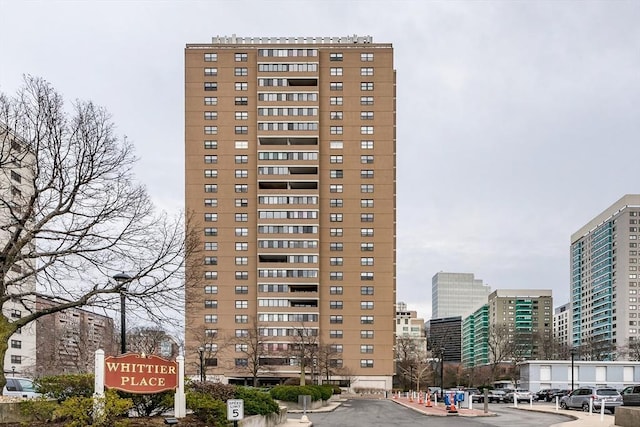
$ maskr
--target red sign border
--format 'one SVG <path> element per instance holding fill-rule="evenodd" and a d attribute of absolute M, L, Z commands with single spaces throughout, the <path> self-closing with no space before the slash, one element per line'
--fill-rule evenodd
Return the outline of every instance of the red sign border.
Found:
<path fill-rule="evenodd" d="M 171 390 L 177 389 L 179 380 L 178 363 L 175 361 L 169 360 L 153 354 L 149 355 L 142 353 L 127 353 L 114 356 L 106 356 L 104 362 L 104 384 L 105 388 L 114 389 L 133 394 L 156 394 Z M 163 362 L 161 363 L 154 363 L 158 365 L 174 365 L 176 372 L 175 384 L 167 387 L 153 389 L 156 391 L 136 391 L 108 384 L 107 375 L 108 370 L 107 365 L 108 362 L 117 361 L 127 358 L 131 358 L 132 356 L 138 359 L 151 360 L 151 362 Z"/>

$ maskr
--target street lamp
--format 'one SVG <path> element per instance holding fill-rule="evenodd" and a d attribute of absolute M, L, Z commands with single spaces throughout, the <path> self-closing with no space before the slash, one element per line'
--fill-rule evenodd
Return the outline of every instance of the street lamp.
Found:
<path fill-rule="evenodd" d="M 413 367 L 414 366 L 410 365 L 410 391 L 412 391 L 413 387 Z"/>
<path fill-rule="evenodd" d="M 573 392 L 574 388 L 574 361 L 576 353 L 576 349 L 572 347 L 570 351 L 571 357 L 571 389 Z"/>
<path fill-rule="evenodd" d="M 200 364 L 200 381 L 203 382 L 205 381 L 204 360 L 204 347 L 200 346 L 198 349 Z"/>
<path fill-rule="evenodd" d="M 126 273 L 122 272 L 123 273 L 118 273 L 113 276 L 113 279 L 121 286 L 119 291 L 120 293 L 121 334 L 121 354 L 126 354 L 126 324 L 125 301 L 124 284 L 131 280 L 131 276 L 127 275 Z"/>
<path fill-rule="evenodd" d="M 444 362 L 445 348 L 441 347 L 440 351 L 441 371 L 441 391 L 443 397 L 444 395 Z"/>

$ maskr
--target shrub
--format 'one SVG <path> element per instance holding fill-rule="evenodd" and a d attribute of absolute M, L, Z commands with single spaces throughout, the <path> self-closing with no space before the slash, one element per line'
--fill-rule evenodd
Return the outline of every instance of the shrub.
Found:
<path fill-rule="evenodd" d="M 236 391 L 236 387 L 234 385 L 224 384 L 216 382 L 193 382 L 188 385 L 187 390 L 197 392 L 203 393 L 207 394 L 211 396 L 215 399 L 225 402 L 229 399 L 233 399 L 235 395 Z"/>
<path fill-rule="evenodd" d="M 73 396 L 78 397 L 92 397 L 94 390 L 94 374 L 65 374 L 67 375 L 46 376 L 34 380 L 36 391 L 48 397 L 56 399 L 59 403 Z"/>
<path fill-rule="evenodd" d="M 333 384 L 331 385 L 333 390 L 332 393 L 335 394 L 341 394 L 342 392 L 342 390 L 339 385 Z"/>
<path fill-rule="evenodd" d="M 294 386 L 280 385 L 271 389 L 270 392 L 271 396 L 275 399 L 290 402 L 298 402 L 298 395 L 311 395 L 312 401 L 322 400 L 322 395 L 319 386 Z"/>
<path fill-rule="evenodd" d="M 37 398 L 35 399 L 30 399 L 20 402 L 20 410 L 23 415 L 27 415 L 31 417 L 31 419 L 42 422 L 50 422 L 53 418 L 54 411 L 58 408 L 59 404 L 55 400 L 51 400 L 46 398 Z"/>
<path fill-rule="evenodd" d="M 279 410 L 279 406 L 273 399 L 270 394 L 256 389 L 244 387 L 236 387 L 235 399 L 244 399 L 244 407 L 245 415 L 267 415 L 271 413 L 277 413 Z"/>
<path fill-rule="evenodd" d="M 147 416 L 158 415 L 174 408 L 174 399 L 175 391 L 171 390 L 160 393 L 150 394 L 141 394 L 127 393 L 119 391 L 118 393 L 120 397 L 129 399 L 133 402 L 133 407 L 139 416 Z"/>
<path fill-rule="evenodd" d="M 107 390 L 104 396 L 95 403 L 93 397 L 70 397 L 63 401 L 59 407 L 54 412 L 54 419 L 61 419 L 66 421 L 65 426 L 74 427 L 85 427 L 90 425 L 96 427 L 118 427 L 127 425 L 127 420 L 118 420 L 118 418 L 123 416 L 132 408 L 133 404 L 130 399 L 123 399 L 119 397 L 115 390 Z M 95 411 L 96 406 L 103 409 L 100 414 Z"/>
<path fill-rule="evenodd" d="M 191 409 L 196 417 L 203 422 L 207 423 L 211 427 L 224 427 L 229 425 L 226 419 L 226 404 L 220 400 L 215 399 L 209 394 L 197 391 L 188 391 L 186 394 L 186 400 L 187 408 Z"/>

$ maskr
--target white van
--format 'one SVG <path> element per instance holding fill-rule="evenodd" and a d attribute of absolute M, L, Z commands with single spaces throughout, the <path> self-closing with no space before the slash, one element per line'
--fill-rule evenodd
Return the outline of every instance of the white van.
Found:
<path fill-rule="evenodd" d="M 38 397 L 41 395 L 35 391 L 35 388 L 32 380 L 27 378 L 10 377 L 6 377 L 6 384 L 3 389 L 3 396 L 17 396 L 27 398 L 31 398 Z"/>

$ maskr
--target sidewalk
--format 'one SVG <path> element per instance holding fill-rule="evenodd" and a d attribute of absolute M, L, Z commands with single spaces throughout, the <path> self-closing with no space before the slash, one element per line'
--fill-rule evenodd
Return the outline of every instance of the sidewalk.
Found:
<path fill-rule="evenodd" d="M 495 414 L 490 412 L 485 413 L 482 404 L 477 404 L 471 409 L 460 408 L 456 407 L 458 413 L 450 413 L 446 408 L 443 402 L 439 401 L 438 403 L 431 402 L 431 407 L 427 407 L 425 403 L 421 403 L 417 400 L 409 401 L 407 397 L 403 396 L 394 397 L 389 399 L 396 403 L 427 415 L 436 416 L 464 416 L 468 417 L 489 416 L 495 416 Z"/>
<path fill-rule="evenodd" d="M 297 414 L 300 416 L 295 418 L 291 417 L 288 417 L 286 422 L 278 426 L 287 427 L 312 427 L 312 422 L 303 414 L 304 410 L 288 410 L 286 414 Z M 306 411 L 307 414 L 311 413 L 330 412 L 334 410 L 342 404 L 342 403 L 348 399 L 341 398 L 339 399 L 331 400 L 324 406 L 320 408 Z"/>
<path fill-rule="evenodd" d="M 558 423 L 551 426 L 552 427 L 615 427 L 615 416 L 613 415 L 606 414 L 602 416 L 599 412 L 590 414 L 579 410 L 567 410 L 559 409 L 556 411 L 555 406 L 547 406 L 535 405 L 532 407 L 528 404 L 519 404 L 517 409 L 538 412 L 543 412 L 554 413 L 570 417 L 575 419 L 569 421 Z"/>

